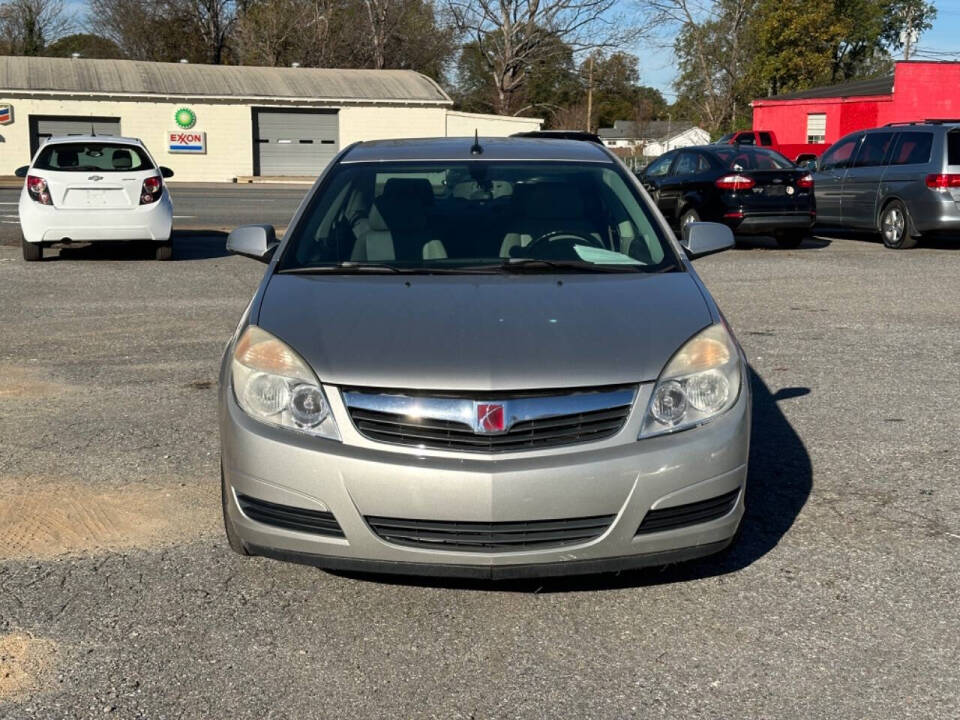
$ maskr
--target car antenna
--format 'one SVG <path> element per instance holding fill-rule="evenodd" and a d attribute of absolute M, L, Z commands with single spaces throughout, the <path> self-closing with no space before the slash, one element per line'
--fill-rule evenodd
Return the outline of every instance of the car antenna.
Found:
<path fill-rule="evenodd" d="M 91 133 L 91 137 L 96 137 L 95 126 L 94 121 L 92 116 L 90 117 Z"/>
<path fill-rule="evenodd" d="M 475 128 L 475 135 L 474 144 L 471 146 L 470 151 L 471 155 L 479 155 L 483 153 L 483 149 L 479 142 L 478 130 L 479 129 Z"/>

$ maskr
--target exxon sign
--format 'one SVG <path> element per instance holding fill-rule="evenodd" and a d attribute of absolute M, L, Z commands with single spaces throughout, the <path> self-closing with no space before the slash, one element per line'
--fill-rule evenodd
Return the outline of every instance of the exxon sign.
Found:
<path fill-rule="evenodd" d="M 7 125 L 13 123 L 13 107 L 9 104 L 0 104 L 0 125 Z"/>
<path fill-rule="evenodd" d="M 206 139 L 205 132 L 177 130 L 168 132 L 168 152 L 173 153 L 206 154 Z"/>

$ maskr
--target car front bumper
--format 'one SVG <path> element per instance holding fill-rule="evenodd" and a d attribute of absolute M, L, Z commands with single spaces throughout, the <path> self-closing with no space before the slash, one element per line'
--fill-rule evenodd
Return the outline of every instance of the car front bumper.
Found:
<path fill-rule="evenodd" d="M 363 441 L 352 425 L 335 388 L 326 388 L 344 442 L 329 441 L 262 424 L 249 418 L 235 403 L 228 372 L 221 376 L 220 426 L 227 519 L 247 549 L 257 554 L 334 569 L 430 575 L 501 578 L 602 572 L 686 560 L 720 551 L 732 540 L 742 518 L 749 444 L 750 397 L 746 379 L 738 401 L 730 410 L 706 425 L 678 433 L 635 441 L 636 434 L 653 385 L 642 385 L 632 413 L 621 433 L 610 441 L 495 458 L 435 453 L 429 455 Z M 376 535 L 366 517 L 465 522 L 520 522 L 587 517 L 610 514 L 615 518 L 601 535 L 581 544 L 500 552 L 479 552 L 393 544 Z M 330 537 L 264 524 L 245 515 L 238 503 L 237 494 L 288 507 L 332 512 L 345 537 Z M 704 522 L 638 535 L 637 530 L 647 511 L 706 501 L 728 493 L 737 497 L 726 514 Z"/>
<path fill-rule="evenodd" d="M 21 230 L 26 241 L 32 243 L 119 241 L 155 241 L 164 242 L 170 239 L 173 220 L 173 206 L 168 194 L 164 192 L 160 200 L 154 203 L 131 208 L 76 210 L 41 205 L 28 198 L 20 198 L 19 213 Z"/>

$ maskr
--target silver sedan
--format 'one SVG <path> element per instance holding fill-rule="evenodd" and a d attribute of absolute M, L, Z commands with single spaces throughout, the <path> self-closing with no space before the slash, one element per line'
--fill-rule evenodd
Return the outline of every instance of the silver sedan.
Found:
<path fill-rule="evenodd" d="M 362 143 L 346 148 L 329 166 L 300 206 L 281 244 L 269 226 L 238 227 L 228 239 L 229 250 L 268 262 L 265 276 L 224 353 L 220 381 L 223 510 L 228 539 L 233 550 L 336 569 L 494 578 L 597 572 L 668 563 L 716 553 L 731 544 L 743 515 L 750 423 L 750 394 L 744 354 L 689 259 L 730 247 L 734 240 L 726 227 L 694 222 L 678 243 L 643 189 L 615 156 L 589 139 L 527 138 L 475 139 L 452 138 Z"/>

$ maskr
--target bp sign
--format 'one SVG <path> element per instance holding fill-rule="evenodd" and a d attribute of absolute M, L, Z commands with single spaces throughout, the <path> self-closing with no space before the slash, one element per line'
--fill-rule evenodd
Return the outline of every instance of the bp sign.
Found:
<path fill-rule="evenodd" d="M 178 127 L 185 129 L 190 129 L 194 127 L 197 121 L 196 113 L 188 107 L 181 107 L 175 112 L 174 119 Z"/>

